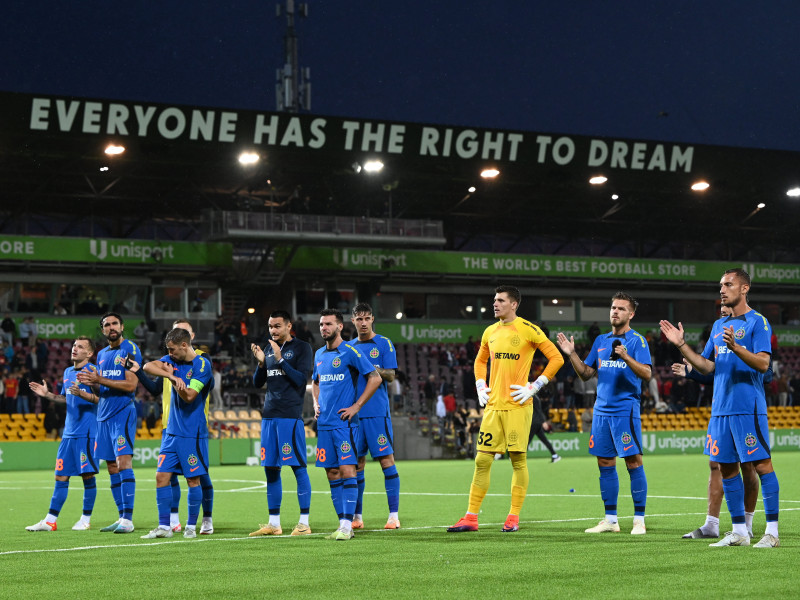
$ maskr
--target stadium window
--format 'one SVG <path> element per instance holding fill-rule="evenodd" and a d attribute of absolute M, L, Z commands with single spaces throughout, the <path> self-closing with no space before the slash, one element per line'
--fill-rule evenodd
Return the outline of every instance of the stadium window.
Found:
<path fill-rule="evenodd" d="M 301 290 L 297 290 L 295 295 L 296 307 L 297 314 L 311 314 L 317 317 L 321 309 L 325 308 L 325 291 L 322 289 L 305 289 Z"/>
<path fill-rule="evenodd" d="M 553 304 L 553 298 L 548 299 L 539 300 L 540 314 L 540 319 L 545 322 L 574 322 L 576 318 L 575 302 L 571 299 L 567 298 L 557 298 L 558 302 Z"/>
<path fill-rule="evenodd" d="M 189 310 L 194 316 L 201 317 L 210 317 L 215 316 L 220 312 L 219 289 L 215 287 L 207 286 L 188 286 L 188 296 Z"/>
<path fill-rule="evenodd" d="M 183 286 L 154 286 L 152 295 L 153 303 L 153 313 L 163 317 L 185 317 L 187 310 L 185 299 L 185 290 Z"/>
<path fill-rule="evenodd" d="M 478 305 L 478 296 L 466 296 L 455 294 L 428 294 L 426 300 L 427 312 L 427 318 L 432 319 L 466 319 L 475 320 L 479 312 L 477 309 Z"/>
<path fill-rule="evenodd" d="M 399 293 L 385 293 L 381 292 L 376 298 L 373 308 L 377 318 L 384 319 L 388 321 L 394 321 L 398 312 L 404 313 L 403 298 L 403 294 Z"/>
<path fill-rule="evenodd" d="M 327 293 L 327 307 L 337 309 L 344 315 L 347 320 L 349 313 L 354 305 L 355 294 L 353 290 L 332 290 Z"/>
<path fill-rule="evenodd" d="M 32 313 L 49 313 L 51 310 L 51 304 L 52 284 L 46 283 L 21 283 L 18 310 L 19 312 Z"/>

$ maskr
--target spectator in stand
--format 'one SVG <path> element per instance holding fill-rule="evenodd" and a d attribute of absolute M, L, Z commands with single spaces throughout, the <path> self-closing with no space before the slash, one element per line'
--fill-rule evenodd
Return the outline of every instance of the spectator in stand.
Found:
<path fill-rule="evenodd" d="M 37 339 L 38 329 L 33 316 L 29 316 L 24 319 L 19 328 L 19 335 L 24 344 L 31 348 L 34 347 Z"/>
<path fill-rule="evenodd" d="M 3 320 L 0 324 L 0 333 L 7 347 L 13 347 L 14 339 L 17 332 L 17 328 L 15 323 L 8 312 L 6 312 Z"/>
<path fill-rule="evenodd" d="M 134 336 L 136 343 L 146 350 L 147 346 L 147 334 L 149 330 L 145 321 L 141 321 L 139 325 L 138 324 L 134 330 Z"/>
<path fill-rule="evenodd" d="M 53 309 L 52 314 L 58 316 L 63 316 L 68 314 L 67 310 L 59 303 L 55 303 Z"/>
<path fill-rule="evenodd" d="M 789 386 L 789 394 L 787 402 L 788 406 L 795 406 L 794 394 L 800 387 L 800 373 L 793 373 L 790 379 Z"/>
<path fill-rule="evenodd" d="M 672 395 L 674 380 L 673 378 L 669 378 L 663 381 L 662 387 L 661 400 L 666 403 L 671 399 Z"/>
<path fill-rule="evenodd" d="M 593 407 L 588 407 L 582 411 L 581 416 L 581 428 L 582 432 L 586 433 L 591 434 L 593 414 Z"/>
<path fill-rule="evenodd" d="M 789 387 L 789 379 L 788 374 L 785 369 L 780 376 L 777 383 L 777 387 L 778 405 L 784 407 L 788 405 Z"/>
<path fill-rule="evenodd" d="M 16 403 L 16 413 L 21 414 L 28 414 L 30 411 L 29 398 L 28 393 L 30 389 L 30 384 L 31 378 L 27 368 L 23 367 L 20 373 L 19 380 L 19 385 Z"/>
<path fill-rule="evenodd" d="M 438 393 L 438 387 L 436 384 L 436 377 L 434 374 L 430 374 L 424 386 L 423 390 L 427 413 L 430 416 L 434 414 L 434 409 Z"/>
<path fill-rule="evenodd" d="M 574 397 L 574 403 L 577 408 L 592 407 L 593 403 L 587 403 L 584 398 L 585 394 L 585 382 L 580 377 L 574 376 L 572 379 L 572 393 Z"/>
<path fill-rule="evenodd" d="M 584 406 L 588 407 L 592 407 L 594 406 L 597 394 L 597 388 L 598 380 L 596 374 L 584 382 Z"/>
<path fill-rule="evenodd" d="M 779 343 L 777 335 L 773 329 L 770 341 L 773 362 L 778 359 L 779 350 L 778 352 Z"/>
<path fill-rule="evenodd" d="M 37 369 L 41 372 L 45 372 L 49 358 L 49 346 L 45 340 L 40 340 L 36 346 L 35 353 L 37 364 Z"/>
<path fill-rule="evenodd" d="M 222 376 L 218 362 L 214 361 L 212 364 L 212 369 L 214 384 L 214 386 L 211 391 L 211 406 L 212 410 L 222 410 L 225 408 L 222 394 Z"/>
<path fill-rule="evenodd" d="M 593 344 L 596 337 L 600 335 L 601 331 L 597 322 L 595 320 L 589 327 L 587 331 L 587 335 L 589 344 Z"/>
<path fill-rule="evenodd" d="M 456 408 L 456 399 L 454 395 L 452 386 L 448 385 L 447 388 L 447 393 L 443 397 L 444 404 L 446 413 L 445 418 L 445 423 L 448 428 L 451 428 L 453 424 L 453 419 Z"/>
<path fill-rule="evenodd" d="M 3 413 L 8 414 L 12 414 L 16 407 L 17 398 L 19 390 L 19 374 L 17 370 L 11 370 L 4 380 L 5 393 L 2 410 Z"/>

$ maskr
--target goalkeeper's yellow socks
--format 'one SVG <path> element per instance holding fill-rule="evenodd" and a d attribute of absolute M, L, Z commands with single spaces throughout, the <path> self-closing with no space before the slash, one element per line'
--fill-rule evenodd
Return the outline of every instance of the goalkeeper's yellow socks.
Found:
<path fill-rule="evenodd" d="M 511 487 L 511 507 L 509 513 L 511 515 L 519 515 L 526 496 L 529 483 L 529 474 L 527 464 L 527 455 L 523 452 L 513 452 L 509 454 L 513 469 Z"/>
<path fill-rule="evenodd" d="M 489 488 L 490 482 L 490 473 L 494 460 L 493 455 L 482 452 L 478 452 L 475 461 L 475 468 L 469 496 L 468 512 L 475 515 L 476 520 L 483 500 Z"/>

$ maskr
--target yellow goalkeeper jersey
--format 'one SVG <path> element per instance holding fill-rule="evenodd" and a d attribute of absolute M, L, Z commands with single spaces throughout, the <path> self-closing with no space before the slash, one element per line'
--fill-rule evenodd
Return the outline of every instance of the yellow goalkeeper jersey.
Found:
<path fill-rule="evenodd" d="M 509 410 L 523 408 L 520 404 L 511 399 L 511 385 L 525 385 L 528 381 L 534 354 L 537 348 L 549 359 L 543 374 L 551 381 L 564 363 L 564 359 L 558 349 L 544 334 L 540 328 L 519 316 L 509 323 L 500 321 L 486 328 L 482 337 L 480 349 L 475 359 L 474 370 L 476 380 L 486 379 L 488 361 L 491 360 L 491 374 L 487 385 L 491 390 L 487 407 L 496 410 Z"/>

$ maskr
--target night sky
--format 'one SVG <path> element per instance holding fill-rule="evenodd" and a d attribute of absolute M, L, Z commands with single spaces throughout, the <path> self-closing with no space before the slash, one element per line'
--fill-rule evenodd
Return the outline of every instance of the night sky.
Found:
<path fill-rule="evenodd" d="M 301 65 L 311 69 L 313 114 L 574 134 L 651 139 L 800 151 L 800 34 L 800 4 L 795 0 L 774 0 L 758 3 L 736 0 L 625 2 L 464 1 L 460 0 L 384 2 L 309 0 L 310 18 L 298 21 Z M 275 69 L 283 64 L 284 19 L 275 17 L 275 1 L 173 1 L 79 2 L 6 0 L 0 8 L 0 90 L 260 110 L 275 110 Z"/>

